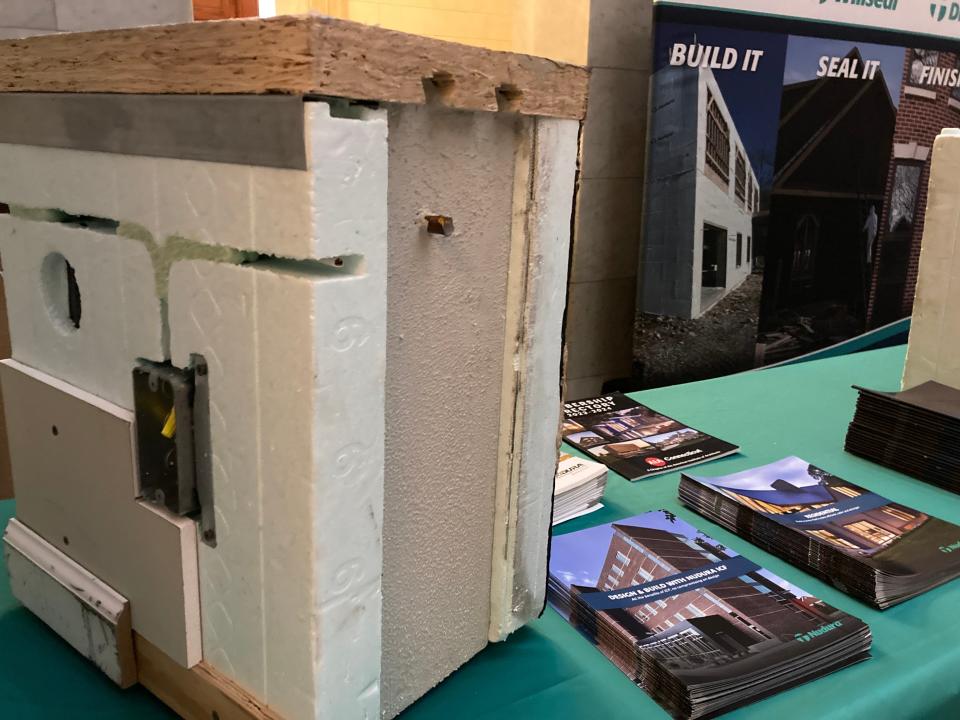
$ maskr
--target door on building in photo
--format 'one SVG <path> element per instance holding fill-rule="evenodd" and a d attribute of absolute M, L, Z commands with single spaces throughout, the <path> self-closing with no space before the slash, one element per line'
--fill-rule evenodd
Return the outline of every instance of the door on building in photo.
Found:
<path fill-rule="evenodd" d="M 258 0 L 193 0 L 194 20 L 200 21 L 226 19 L 244 17 L 256 17 L 259 13 Z"/>
<path fill-rule="evenodd" d="M 727 233 L 725 229 L 705 223 L 703 231 L 702 278 L 701 287 L 706 288 L 722 288 L 726 286 L 726 263 Z"/>

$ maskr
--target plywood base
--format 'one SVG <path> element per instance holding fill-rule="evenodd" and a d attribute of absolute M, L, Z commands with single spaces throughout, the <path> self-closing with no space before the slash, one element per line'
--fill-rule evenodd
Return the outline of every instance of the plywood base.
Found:
<path fill-rule="evenodd" d="M 140 635 L 135 635 L 135 650 L 139 682 L 185 720 L 209 720 L 214 717 L 223 720 L 281 720 L 281 716 L 277 714 L 243 688 L 203 662 L 190 669 L 185 669 Z"/>

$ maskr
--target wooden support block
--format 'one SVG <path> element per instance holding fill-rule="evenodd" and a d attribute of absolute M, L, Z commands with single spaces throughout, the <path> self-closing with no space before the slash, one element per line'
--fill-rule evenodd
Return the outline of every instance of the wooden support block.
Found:
<path fill-rule="evenodd" d="M 281 720 L 281 716 L 277 714 L 243 688 L 203 662 L 188 670 L 180 666 L 142 636 L 135 634 L 135 647 L 139 682 L 185 720 L 271 720 Z"/>
<path fill-rule="evenodd" d="M 4 556 L 10 579 L 12 593 L 20 602 L 121 687 L 129 687 L 137 682 L 137 673 L 132 636 L 130 605 L 126 599 L 14 518 L 9 523 L 4 533 Z"/>

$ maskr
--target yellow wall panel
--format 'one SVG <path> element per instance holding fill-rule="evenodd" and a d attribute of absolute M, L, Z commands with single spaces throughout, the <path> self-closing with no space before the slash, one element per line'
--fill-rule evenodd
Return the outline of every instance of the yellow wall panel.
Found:
<path fill-rule="evenodd" d="M 277 12 L 281 14 L 316 12 L 402 31 L 495 49 L 539 55 L 567 62 L 586 64 L 590 0 L 276 0 Z"/>

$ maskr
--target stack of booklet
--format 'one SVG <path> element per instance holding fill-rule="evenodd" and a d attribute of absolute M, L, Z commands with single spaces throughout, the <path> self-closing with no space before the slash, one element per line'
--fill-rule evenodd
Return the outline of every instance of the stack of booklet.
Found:
<path fill-rule="evenodd" d="M 682 476 L 679 492 L 681 501 L 695 511 L 766 550 L 882 610 L 926 591 L 960 575 L 960 527 L 887 499 L 836 476 L 795 456 L 757 468 L 720 477 Z"/>
<path fill-rule="evenodd" d="M 620 393 L 613 393 L 602 397 L 566 403 L 564 409 L 563 439 L 606 465 L 629 480 L 646 478 L 728 455 L 739 451 L 737 446 L 695 429 L 639 403 Z"/>
<path fill-rule="evenodd" d="M 859 395 L 855 415 L 849 427 L 845 447 L 847 451 L 908 475 L 955 492 L 960 491 L 960 390 L 931 381 L 899 393 L 880 392 L 858 387 Z"/>
<path fill-rule="evenodd" d="M 548 602 L 620 669 L 675 718 L 695 718 L 718 714 L 869 658 L 871 635 L 867 625 L 751 562 L 663 509 L 553 538 L 549 569 Z"/>
<path fill-rule="evenodd" d="M 603 507 L 600 501 L 605 491 L 607 472 L 606 467 L 601 464 L 566 454 L 561 454 L 559 460 L 555 481 L 553 521 L 553 525 L 590 513 Z"/>

